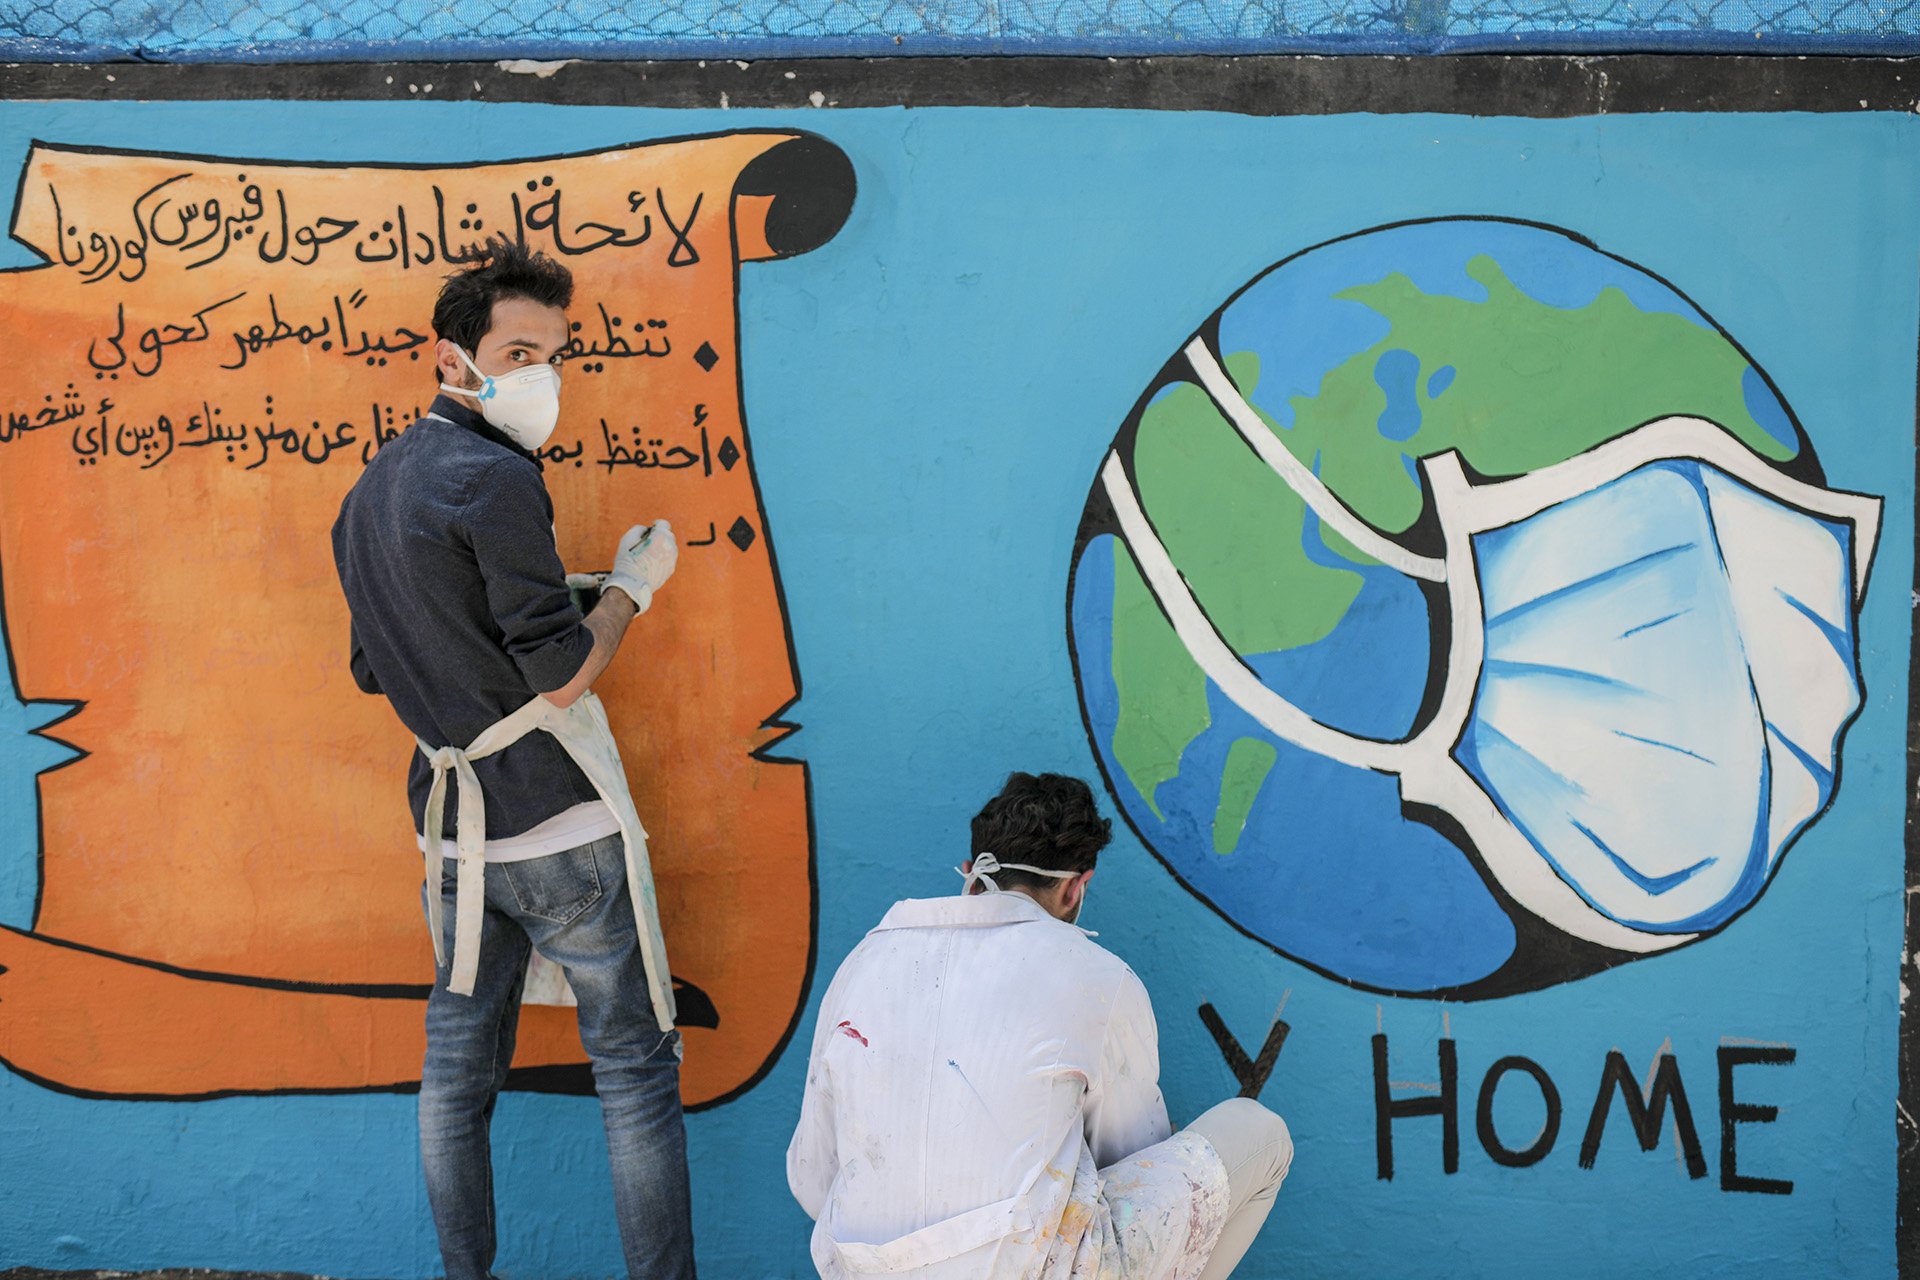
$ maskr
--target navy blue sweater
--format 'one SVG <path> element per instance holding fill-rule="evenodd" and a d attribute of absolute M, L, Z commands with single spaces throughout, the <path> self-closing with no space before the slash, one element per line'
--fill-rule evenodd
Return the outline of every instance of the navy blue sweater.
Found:
<path fill-rule="evenodd" d="M 336 565 L 350 611 L 349 661 L 359 688 L 386 696 L 406 728 L 431 746 L 466 746 L 483 730 L 539 693 L 561 689 L 581 670 L 593 640 L 568 592 L 553 533 L 553 509 L 537 460 L 473 411 L 443 394 L 429 412 L 451 421 L 422 418 L 380 449 L 344 501 L 331 534 Z M 537 732 L 473 766 L 484 792 L 488 839 L 514 836 L 597 794 L 551 734 Z M 408 790 L 416 829 L 421 830 L 432 768 L 417 750 L 409 764 Z M 449 839 L 455 831 L 458 784 L 450 774 L 444 827 Z"/>

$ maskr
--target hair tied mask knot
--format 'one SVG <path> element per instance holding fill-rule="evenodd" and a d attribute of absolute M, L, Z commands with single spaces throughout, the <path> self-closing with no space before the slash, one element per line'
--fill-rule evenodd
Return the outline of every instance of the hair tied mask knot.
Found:
<path fill-rule="evenodd" d="M 971 893 L 976 883 L 983 884 L 989 892 L 1003 892 L 992 876 L 1004 870 L 1020 871 L 1046 878 L 1060 880 L 1072 879 L 1078 872 L 1046 869 L 1024 864 L 1002 864 L 991 851 L 981 851 L 974 856 L 971 871 L 956 866 L 955 871 L 964 877 L 963 893 Z"/>

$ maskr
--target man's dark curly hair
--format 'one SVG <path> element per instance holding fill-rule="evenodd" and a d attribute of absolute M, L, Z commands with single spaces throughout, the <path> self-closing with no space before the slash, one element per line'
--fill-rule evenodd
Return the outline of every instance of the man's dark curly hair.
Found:
<path fill-rule="evenodd" d="M 501 235 L 487 241 L 487 259 L 483 265 L 448 275 L 433 311 L 432 323 L 437 336 L 455 343 L 471 355 L 492 327 L 493 304 L 501 298 L 517 297 L 564 309 L 572 305 L 573 277 L 567 266 Z"/>
<path fill-rule="evenodd" d="M 1111 840 L 1111 822 L 1100 815 L 1088 785 L 1077 777 L 1048 773 L 1036 775 L 1019 772 L 1011 773 L 1001 791 L 971 820 L 972 853 L 992 852 L 1001 863 L 1022 863 L 1045 869 L 1078 872 L 1094 869 L 1098 854 Z M 993 877 L 1002 888 L 1050 887 L 1061 882 L 1010 870 Z"/>

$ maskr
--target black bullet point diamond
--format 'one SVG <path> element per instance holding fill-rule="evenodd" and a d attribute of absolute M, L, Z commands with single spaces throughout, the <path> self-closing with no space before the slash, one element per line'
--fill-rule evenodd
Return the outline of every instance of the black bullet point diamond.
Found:
<path fill-rule="evenodd" d="M 704 371 L 711 372 L 712 368 L 718 363 L 719 357 L 710 344 L 703 342 L 694 354 L 693 359 L 701 366 Z"/>
<path fill-rule="evenodd" d="M 740 551 L 744 552 L 750 548 L 756 538 L 755 529 L 742 517 L 737 519 L 730 528 L 727 535 Z"/>
<path fill-rule="evenodd" d="M 730 436 L 724 439 L 717 455 L 724 469 L 730 472 L 740 459 L 740 451 Z"/>

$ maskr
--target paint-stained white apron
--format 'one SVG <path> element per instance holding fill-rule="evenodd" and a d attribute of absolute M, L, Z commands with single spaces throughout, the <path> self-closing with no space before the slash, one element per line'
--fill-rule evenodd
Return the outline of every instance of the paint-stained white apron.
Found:
<path fill-rule="evenodd" d="M 538 729 L 553 735 L 619 820 L 625 851 L 625 864 L 639 941 L 646 963 L 650 996 L 656 1020 L 664 1032 L 674 1025 L 675 1004 L 646 845 L 647 836 L 631 797 L 624 769 L 600 699 L 589 690 L 568 708 L 561 708 L 540 695 L 480 733 L 466 748 L 435 747 L 417 739 L 434 772 L 424 817 L 428 917 L 437 961 L 446 966 L 441 888 L 444 871 L 443 840 L 446 779 L 450 770 L 459 780 L 455 843 L 457 851 L 455 937 L 448 988 L 454 994 L 471 995 L 476 977 L 484 906 L 485 799 L 471 763 L 497 753 Z"/>

